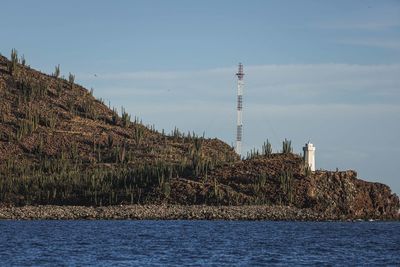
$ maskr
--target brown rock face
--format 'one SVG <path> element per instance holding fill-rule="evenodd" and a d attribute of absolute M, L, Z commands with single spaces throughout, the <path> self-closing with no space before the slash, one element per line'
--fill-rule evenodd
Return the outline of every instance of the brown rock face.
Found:
<path fill-rule="evenodd" d="M 365 218 L 398 219 L 400 206 L 398 195 L 393 194 L 388 186 L 383 184 L 367 182 L 356 178 L 357 174 L 354 170 L 334 172 L 330 171 L 319 171 L 312 173 L 306 173 L 301 157 L 293 154 L 274 154 L 269 157 L 260 156 L 215 170 L 212 174 L 222 184 L 227 186 L 227 192 L 230 189 L 239 191 L 245 194 L 241 201 L 252 203 L 283 204 L 302 208 L 310 208 L 322 213 L 329 217 L 341 216 L 345 218 Z M 291 173 L 285 179 L 286 173 Z"/>
<path fill-rule="evenodd" d="M 317 210 L 331 214 L 341 214 L 351 218 L 381 218 L 392 219 L 398 217 L 399 205 L 399 198 L 391 192 L 390 188 L 384 184 L 367 182 L 356 178 L 358 174 L 354 171 L 336 172 L 330 172 L 325 171 L 321 172 L 317 172 L 310 178 L 305 179 L 301 181 L 307 189 L 307 193 L 304 199 L 306 206 L 312 207 Z"/>

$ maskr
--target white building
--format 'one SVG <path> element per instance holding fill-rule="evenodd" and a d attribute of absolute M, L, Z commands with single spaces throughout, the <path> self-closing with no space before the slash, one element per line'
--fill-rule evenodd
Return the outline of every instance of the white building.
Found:
<path fill-rule="evenodd" d="M 315 171 L 315 148 L 313 144 L 309 142 L 308 143 L 307 142 L 303 148 L 304 155 L 304 159 L 305 163 L 309 166 L 311 171 Z"/>

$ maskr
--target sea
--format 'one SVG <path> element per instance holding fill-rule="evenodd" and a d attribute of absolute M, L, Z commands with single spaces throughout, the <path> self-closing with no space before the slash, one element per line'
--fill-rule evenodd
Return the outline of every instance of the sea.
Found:
<path fill-rule="evenodd" d="M 400 222 L 282 222 L 260 221 L 105 221 L 0 221 L 0 266 L 302 266 L 400 266 Z"/>

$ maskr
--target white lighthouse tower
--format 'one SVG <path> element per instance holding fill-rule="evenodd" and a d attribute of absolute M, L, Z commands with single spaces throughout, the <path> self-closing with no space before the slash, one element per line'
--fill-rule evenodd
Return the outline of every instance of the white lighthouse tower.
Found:
<path fill-rule="evenodd" d="M 237 78 L 238 76 L 237 91 L 237 120 L 236 141 L 236 146 L 235 150 L 237 154 L 241 155 L 242 140 L 243 128 L 242 114 L 243 100 L 243 91 L 244 83 L 243 78 L 244 74 L 243 69 L 243 65 L 239 62 L 238 71 L 236 74 Z"/>
<path fill-rule="evenodd" d="M 315 171 L 315 148 L 313 144 L 309 142 L 308 143 L 307 142 L 303 148 L 304 156 L 304 160 L 305 162 L 309 167 L 311 171 Z"/>

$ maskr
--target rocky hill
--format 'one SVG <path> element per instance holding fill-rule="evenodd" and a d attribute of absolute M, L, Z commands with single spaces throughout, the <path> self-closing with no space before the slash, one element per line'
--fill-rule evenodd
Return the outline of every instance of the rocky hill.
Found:
<path fill-rule="evenodd" d="M 75 83 L 72 73 L 67 79 L 60 77 L 60 68 L 56 68 L 53 74 L 48 75 L 32 69 L 14 52 L 10 60 L 0 55 L 0 202 L 4 205 L 33 205 L 42 204 L 65 205 L 92 205 L 99 206 L 121 204 L 156 204 L 165 203 L 185 205 L 203 204 L 212 205 L 283 205 L 309 209 L 326 214 L 357 218 L 398 218 L 399 200 L 386 185 L 359 180 L 355 171 L 334 172 L 322 171 L 312 173 L 306 168 L 300 156 L 289 153 L 254 155 L 245 160 L 240 160 L 231 147 L 217 139 L 209 139 L 190 133 L 185 134 L 176 129 L 169 135 L 142 124 L 137 118 L 133 119 L 122 109 L 120 113 L 108 107 L 90 91 Z"/>

